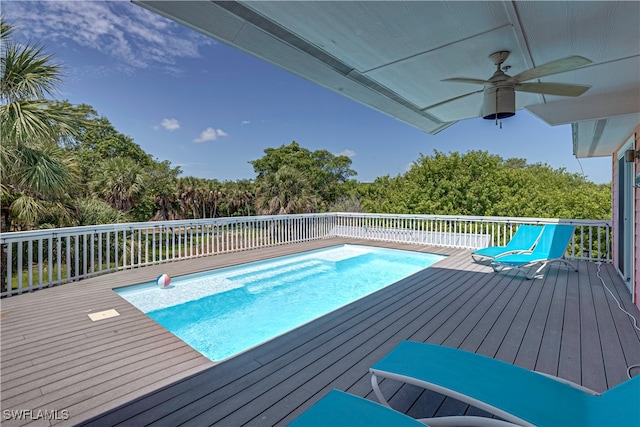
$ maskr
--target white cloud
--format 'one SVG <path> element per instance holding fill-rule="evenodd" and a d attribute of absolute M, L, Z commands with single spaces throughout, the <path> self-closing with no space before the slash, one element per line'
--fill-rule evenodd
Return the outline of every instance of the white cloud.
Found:
<path fill-rule="evenodd" d="M 246 120 L 244 120 L 240 123 L 243 125 L 247 125 L 250 124 L 250 121 Z"/>
<path fill-rule="evenodd" d="M 170 119 L 166 119 L 166 118 L 162 120 L 162 125 L 166 130 L 170 131 L 174 131 L 180 128 L 180 125 L 177 119 L 172 118 Z"/>
<path fill-rule="evenodd" d="M 26 41 L 35 40 L 49 41 L 53 40 L 74 49 L 79 46 L 97 51 L 109 56 L 112 61 L 109 65 L 119 71 L 129 68 L 138 69 L 154 67 L 174 74 L 181 59 L 199 57 L 199 47 L 214 43 L 214 41 L 196 32 L 187 30 L 173 22 L 132 3 L 128 1 L 79 1 L 3 2 L 3 11 L 6 21 L 15 24 L 14 36 Z"/>
<path fill-rule="evenodd" d="M 216 129 L 209 127 L 201 133 L 199 137 L 194 140 L 194 142 L 199 143 L 216 140 L 219 137 L 224 137 L 229 135 L 220 129 Z"/>
<path fill-rule="evenodd" d="M 343 155 L 348 157 L 351 158 L 356 156 L 356 152 L 352 150 L 348 149 L 346 149 L 336 155 L 340 156 Z"/>

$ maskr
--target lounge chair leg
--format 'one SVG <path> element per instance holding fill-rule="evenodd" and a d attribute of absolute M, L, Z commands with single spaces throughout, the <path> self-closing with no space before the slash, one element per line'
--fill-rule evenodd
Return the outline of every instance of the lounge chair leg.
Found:
<path fill-rule="evenodd" d="M 578 270 L 577 265 L 567 260 L 562 259 L 564 260 L 560 260 L 568 266 L 566 267 L 571 267 L 576 273 Z"/>
<path fill-rule="evenodd" d="M 534 274 L 527 273 L 522 270 L 525 275 L 527 280 L 530 280 L 538 276 L 538 275 L 544 268 L 547 264 L 547 262 L 543 262 L 538 269 L 537 269 L 532 273 Z"/>
<path fill-rule="evenodd" d="M 473 260 L 473 261 L 479 264 L 485 265 L 489 265 L 491 263 L 492 259 L 480 256 L 472 255 L 471 256 Z"/>
<path fill-rule="evenodd" d="M 492 269 L 493 267 L 494 272 L 500 272 L 505 270 L 506 268 L 505 266 L 497 264 L 491 264 Z"/>
<path fill-rule="evenodd" d="M 384 405 L 390 408 L 391 406 L 387 400 L 384 397 L 379 387 L 378 380 L 376 375 L 372 375 L 371 380 L 372 388 L 379 402 Z"/>

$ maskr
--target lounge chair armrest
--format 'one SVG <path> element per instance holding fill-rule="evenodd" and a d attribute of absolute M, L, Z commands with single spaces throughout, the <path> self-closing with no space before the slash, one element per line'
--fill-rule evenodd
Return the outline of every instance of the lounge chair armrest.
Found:
<path fill-rule="evenodd" d="M 533 251 L 529 250 L 512 250 L 514 251 L 505 252 L 493 258 L 498 261 L 499 261 L 500 258 L 510 255 L 518 254 L 519 255 L 524 255 L 533 253 Z"/>
<path fill-rule="evenodd" d="M 481 427 L 521 427 L 519 424 L 515 424 L 510 422 L 492 418 L 475 416 L 444 416 L 440 417 L 418 419 L 419 422 L 430 427 L 462 427 L 466 426 Z"/>
<path fill-rule="evenodd" d="M 593 390 L 571 381 L 563 378 L 558 377 L 553 375 L 538 371 L 533 371 L 539 374 L 568 385 L 580 390 L 591 395 L 598 396 L 602 394 Z"/>

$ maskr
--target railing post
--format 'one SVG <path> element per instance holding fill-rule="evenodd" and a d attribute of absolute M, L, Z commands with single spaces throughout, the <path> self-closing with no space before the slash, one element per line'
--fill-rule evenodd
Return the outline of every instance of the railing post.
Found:
<path fill-rule="evenodd" d="M 6 245 L 7 252 L 6 255 L 6 264 L 7 269 L 6 282 L 6 290 L 8 296 L 12 295 L 13 281 L 12 267 L 13 265 L 13 243 L 11 242 Z"/>
<path fill-rule="evenodd" d="M 49 236 L 48 239 L 47 244 L 48 258 L 47 256 L 48 268 L 48 286 L 52 286 L 53 280 L 53 236 Z"/>

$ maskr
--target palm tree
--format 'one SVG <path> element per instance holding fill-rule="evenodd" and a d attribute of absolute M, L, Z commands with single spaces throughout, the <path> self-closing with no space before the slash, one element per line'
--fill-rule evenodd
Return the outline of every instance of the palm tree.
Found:
<path fill-rule="evenodd" d="M 20 45 L 11 40 L 12 26 L 6 23 L 0 15 L 0 133 L 2 140 L 0 147 L 0 193 L 2 205 L 3 228 L 8 227 L 12 221 L 19 228 L 36 228 L 44 214 L 54 205 L 66 210 L 69 190 L 73 189 L 77 181 L 77 174 L 74 163 L 65 151 L 60 149 L 57 144 L 59 139 L 74 135 L 83 119 L 82 114 L 68 104 L 45 99 L 47 95 L 52 95 L 61 81 L 61 67 L 53 62 L 53 56 L 44 54 L 44 48 L 32 44 Z M 73 217 L 70 212 L 59 217 Z"/>
<path fill-rule="evenodd" d="M 127 212 L 133 208 L 143 195 L 145 182 L 142 170 L 133 159 L 124 157 L 116 157 L 106 160 L 100 164 L 93 179 L 90 183 L 94 196 L 102 198 L 115 208 L 122 211 Z"/>
<path fill-rule="evenodd" d="M 255 200 L 255 195 L 254 186 L 253 182 L 247 179 L 236 181 L 239 189 L 239 208 L 241 212 L 241 215 L 251 216 L 252 212 L 252 208 L 254 208 Z"/>
<path fill-rule="evenodd" d="M 151 194 L 155 205 L 156 210 L 151 219 L 154 221 L 159 221 L 174 220 L 179 218 L 179 204 L 177 182 L 177 177 L 180 172 L 180 168 L 171 168 L 169 161 L 155 162 L 145 175 L 146 181 L 144 185 L 147 190 L 147 194 Z"/>
<path fill-rule="evenodd" d="M 153 221 L 163 221 L 174 220 L 179 219 L 179 215 L 177 207 L 178 203 L 175 194 L 168 191 L 164 192 L 154 194 L 154 202 L 156 206 L 156 212 L 151 219 Z"/>
<path fill-rule="evenodd" d="M 237 211 L 241 210 L 242 198 L 242 193 L 239 187 L 237 182 L 229 182 L 227 194 L 227 201 L 228 211 L 227 216 L 237 216 Z"/>
<path fill-rule="evenodd" d="M 60 227 L 73 225 L 73 209 L 71 198 L 76 181 L 76 165 L 66 152 L 58 147 L 51 145 L 38 149 L 19 144 L 14 147 L 11 154 L 13 162 L 9 164 L 3 164 L 3 214 L 8 226 L 12 221 L 17 228 L 35 228 L 46 225 Z"/>
<path fill-rule="evenodd" d="M 216 179 L 206 180 L 206 190 L 204 202 L 208 209 L 208 218 L 215 218 L 217 214 L 218 203 L 223 196 L 220 183 Z"/>
<path fill-rule="evenodd" d="M 202 178 L 196 178 L 194 185 L 194 200 L 195 204 L 193 208 L 194 210 L 194 218 L 206 218 L 206 205 L 208 193 L 207 180 Z"/>
<path fill-rule="evenodd" d="M 190 218 L 195 219 L 199 218 L 201 205 L 205 197 L 206 190 L 204 182 L 202 179 L 189 176 L 188 177 L 178 178 L 178 197 L 180 201 L 182 209 L 182 218 L 185 219 Z"/>
<path fill-rule="evenodd" d="M 255 202 L 258 213 L 267 215 L 280 214 L 307 213 L 315 211 L 316 200 L 312 190 L 308 181 L 300 171 L 287 166 L 283 166 L 276 173 L 267 173 L 261 177 L 256 194 Z"/>
<path fill-rule="evenodd" d="M 76 207 L 77 209 L 76 217 L 77 216 L 78 225 L 110 224 L 124 222 L 128 219 L 127 218 L 125 213 L 113 207 L 105 201 L 93 198 L 85 198 L 77 201 Z"/>

